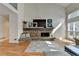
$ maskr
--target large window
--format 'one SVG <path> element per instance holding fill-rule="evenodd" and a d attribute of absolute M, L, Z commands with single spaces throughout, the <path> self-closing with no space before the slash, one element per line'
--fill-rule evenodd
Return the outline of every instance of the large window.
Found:
<path fill-rule="evenodd" d="M 9 3 L 16 9 L 17 9 L 17 3 Z"/>
<path fill-rule="evenodd" d="M 78 21 L 79 14 L 79 10 L 75 10 L 75 11 L 69 14 L 68 17 L 68 23 L 69 21 L 68 26 L 68 37 L 71 38 L 78 38 L 79 40 L 79 19 Z"/>
<path fill-rule="evenodd" d="M 71 38 L 76 38 L 74 37 L 79 38 L 79 21 L 75 22 L 68 23 L 68 37 Z"/>
<path fill-rule="evenodd" d="M 68 15 L 68 19 L 69 19 L 79 16 L 79 10 L 77 10 L 73 12 Z"/>

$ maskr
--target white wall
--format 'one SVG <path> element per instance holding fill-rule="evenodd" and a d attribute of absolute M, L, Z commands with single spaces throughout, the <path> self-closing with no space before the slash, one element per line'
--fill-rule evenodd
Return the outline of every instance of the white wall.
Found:
<path fill-rule="evenodd" d="M 67 12 L 68 14 L 73 12 L 74 11 L 79 10 L 79 3 L 71 3 L 71 4 L 67 6 Z"/>
<path fill-rule="evenodd" d="M 32 4 L 34 3 L 30 4 L 25 4 L 24 7 L 25 8 L 24 11 L 25 20 L 29 21 L 33 21 L 31 20 L 36 18 L 39 19 L 41 18 L 42 19 L 53 19 L 53 26 L 55 27 L 61 22 L 65 20 L 65 12 L 64 8 L 56 4 L 44 4 L 46 3 L 42 4 L 43 3 L 37 4 Z M 57 36 L 60 37 L 61 36 L 64 37 L 65 33 L 65 27 L 64 29 L 65 25 L 61 25 L 63 26 L 55 33 L 57 38 Z M 65 24 L 64 22 L 63 24 Z M 60 35 L 60 34 L 61 34 L 62 35 Z"/>
<path fill-rule="evenodd" d="M 0 17 L 0 38 L 3 38 L 3 24 L 2 26 L 3 21 L 3 17 L 1 15 Z"/>
<path fill-rule="evenodd" d="M 3 36 L 7 38 L 9 38 L 9 16 L 5 15 L 7 16 L 3 16 L 3 24 L 2 22 L 3 28 Z"/>
<path fill-rule="evenodd" d="M 35 5 L 34 4 L 30 4 L 26 3 L 28 4 L 24 4 L 24 20 L 31 21 L 32 21 L 32 19 L 36 17 L 36 9 L 37 9 Z"/>
<path fill-rule="evenodd" d="M 9 21 L 8 16 L 0 16 L 0 38 L 8 37 L 9 35 L 9 31 L 8 33 L 9 29 L 9 23 L 8 19 Z"/>

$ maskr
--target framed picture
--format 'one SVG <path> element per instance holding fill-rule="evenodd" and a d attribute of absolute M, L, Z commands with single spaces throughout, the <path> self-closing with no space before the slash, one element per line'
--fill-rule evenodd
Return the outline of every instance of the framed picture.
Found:
<path fill-rule="evenodd" d="M 47 19 L 47 27 L 52 27 L 52 19 Z"/>
<path fill-rule="evenodd" d="M 47 23 L 52 23 L 52 19 L 47 19 Z"/>

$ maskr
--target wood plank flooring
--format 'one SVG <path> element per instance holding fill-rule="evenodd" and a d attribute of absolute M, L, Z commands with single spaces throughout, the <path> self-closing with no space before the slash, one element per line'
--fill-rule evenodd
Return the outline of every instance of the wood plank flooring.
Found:
<path fill-rule="evenodd" d="M 0 56 L 44 56 L 44 54 L 40 52 L 24 52 L 26 48 L 27 50 L 27 48 L 29 45 L 31 41 L 27 40 L 25 41 L 21 41 L 17 44 L 13 43 L 8 43 L 8 40 L 2 40 L 4 41 L 0 41 Z M 55 41 L 57 45 L 58 44 L 62 47 L 63 47 L 68 44 L 72 44 L 73 43 L 68 40 L 56 40 L 58 39 L 54 40 L 54 43 Z"/>
<path fill-rule="evenodd" d="M 31 52 L 33 53 L 29 52 L 24 52 L 26 48 L 27 48 L 30 43 L 30 41 L 26 40 L 28 41 L 20 41 L 20 43 L 19 44 L 11 43 L 13 44 L 9 43 L 8 44 L 8 40 L 4 40 L 6 41 L 0 42 L 0 56 L 3 56 L 1 55 L 6 56 L 42 56 L 43 54 L 44 53 L 36 52 Z"/>

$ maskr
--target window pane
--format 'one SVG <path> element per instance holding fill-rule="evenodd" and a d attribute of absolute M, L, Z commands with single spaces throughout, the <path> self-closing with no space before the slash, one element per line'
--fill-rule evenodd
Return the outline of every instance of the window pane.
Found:
<path fill-rule="evenodd" d="M 79 10 L 77 10 L 73 12 L 68 15 L 68 19 L 69 19 L 79 16 Z"/>

